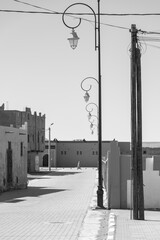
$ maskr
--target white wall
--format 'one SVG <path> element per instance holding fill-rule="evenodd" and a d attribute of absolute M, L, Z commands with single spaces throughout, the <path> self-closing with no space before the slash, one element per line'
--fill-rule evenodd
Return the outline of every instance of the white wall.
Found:
<path fill-rule="evenodd" d="M 145 208 L 160 208 L 160 180 L 159 171 L 157 171 L 153 170 L 154 157 L 151 158 L 147 158 L 146 161 L 146 171 L 143 171 L 144 190 L 144 204 Z"/>
<path fill-rule="evenodd" d="M 27 130 L 23 129 L 16 129 L 18 128 L 0 126 L 0 191 L 3 191 L 8 189 L 7 180 L 7 156 L 8 142 L 11 142 L 12 156 L 12 186 L 9 187 L 26 187 L 27 181 Z M 21 142 L 23 142 L 23 154 L 21 157 Z"/>
<path fill-rule="evenodd" d="M 144 193 L 144 208 L 147 209 L 154 209 L 159 208 L 160 210 L 160 177 L 158 169 L 157 171 L 153 169 L 154 163 L 154 157 L 149 157 L 147 158 L 146 159 L 146 169 L 147 170 L 143 171 L 143 175 Z M 131 191 L 132 186 L 130 180 L 128 180 L 127 183 L 127 208 L 130 208 L 131 196 L 132 198 Z"/>

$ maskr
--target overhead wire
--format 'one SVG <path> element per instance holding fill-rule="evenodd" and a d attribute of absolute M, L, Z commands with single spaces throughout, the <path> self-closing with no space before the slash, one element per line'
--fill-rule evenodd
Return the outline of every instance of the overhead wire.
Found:
<path fill-rule="evenodd" d="M 148 37 L 138 37 L 139 40 L 148 41 L 160 42 L 160 38 Z"/>
<path fill-rule="evenodd" d="M 58 14 L 60 13 L 55 11 L 54 11 L 50 9 L 42 7 L 32 4 L 19 0 L 12 0 L 14 1 L 18 3 L 19 3 L 30 6 L 36 8 L 43 10 L 45 10 L 51 13 Z M 44 11 L 43 13 L 45 13 Z"/>
<path fill-rule="evenodd" d="M 141 46 L 144 45 L 147 50 L 148 45 L 149 47 L 153 47 L 159 49 L 160 49 L 160 46 L 155 45 L 151 44 L 148 44 L 148 42 L 155 42 L 159 43 L 160 41 L 160 37 L 159 37 L 155 35 L 159 35 L 160 33 L 160 32 L 146 31 L 139 30 L 138 33 L 138 37 L 137 35 L 138 42 Z M 153 36 L 154 35 L 156 36 Z"/>
<path fill-rule="evenodd" d="M 50 9 L 42 7 L 32 4 L 19 0 L 12 0 L 15 2 L 30 6 L 35 8 L 47 11 L 48 12 L 40 11 L 32 11 L 14 10 L 1 10 L 0 8 L 0 12 L 14 12 L 18 13 L 41 14 L 52 14 L 63 15 L 63 13 L 61 12 L 54 11 Z M 116 14 L 110 13 L 100 13 L 101 16 L 153 16 L 160 15 L 160 13 L 120 13 Z M 71 17 L 79 19 L 80 18 L 75 16 L 93 15 L 93 13 L 65 13 L 65 15 Z M 110 24 L 109 24 L 101 22 L 101 26 L 102 25 L 110 27 L 117 28 L 125 30 L 129 30 L 131 29 L 126 27 Z M 160 31 L 159 33 L 153 32 L 149 32 L 145 31 L 139 30 L 139 32 L 141 31 L 141 33 L 146 34 L 160 34 Z M 93 21 L 85 18 L 82 18 L 80 19 L 91 23 L 95 21 Z"/>
<path fill-rule="evenodd" d="M 100 13 L 101 16 L 118 16 L 116 17 L 121 16 L 160 16 L 160 13 Z M 46 11 L 29 11 L 25 10 L 27 11 L 21 10 L 14 10 L 0 9 L 1 12 L 5 12 L 26 13 L 31 13 L 48 14 L 52 14 L 63 15 L 63 12 L 58 12 L 51 10 L 48 9 L 46 13 Z M 71 12 L 69 13 L 65 13 L 65 15 L 77 15 L 81 16 L 88 15 L 93 15 L 93 13 L 77 13 Z M 41 9 L 43 9 L 42 7 Z"/>

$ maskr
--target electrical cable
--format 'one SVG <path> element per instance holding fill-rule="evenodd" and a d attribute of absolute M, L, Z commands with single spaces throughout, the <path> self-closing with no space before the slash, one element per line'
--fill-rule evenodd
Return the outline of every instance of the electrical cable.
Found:
<path fill-rule="evenodd" d="M 145 45 L 152 47 L 160 49 L 160 46 L 158 46 L 146 43 L 148 44 Z"/>
<path fill-rule="evenodd" d="M 23 1 L 17 0 L 12 0 L 18 3 L 24 4 L 29 6 L 43 10 L 44 10 L 48 11 L 52 13 L 59 14 L 58 12 L 50 10 L 50 9 L 45 8 L 35 5 L 28 3 L 27 3 Z"/>
<path fill-rule="evenodd" d="M 149 41 L 160 42 L 160 38 L 148 37 L 146 37 L 142 36 L 137 38 L 140 40 L 145 41 Z"/>
<path fill-rule="evenodd" d="M 115 14 L 111 13 L 100 13 L 100 16 L 160 16 L 160 13 L 139 13 L 141 14 L 135 13 L 119 13 Z M 20 13 L 31 13 L 48 14 L 52 14 L 63 15 L 63 12 L 58 12 L 51 10 L 46 10 L 49 12 L 35 11 L 26 11 L 14 10 L 0 9 L 1 12 L 11 12 L 15 13 L 13 12 Z M 86 15 L 84 16 L 89 15 L 94 15 L 91 13 L 64 13 L 67 15 L 74 15 L 81 16 Z M 43 9 L 42 7 L 41 9 Z"/>
<path fill-rule="evenodd" d="M 29 6 L 43 10 L 46 10 L 47 12 L 28 11 L 8 10 L 0 10 L 1 11 L 11 12 L 24 13 L 33 13 L 50 14 L 57 14 L 62 15 L 63 13 L 51 10 L 52 9 L 45 8 L 35 5 L 19 0 L 12 0 L 18 3 L 24 4 Z M 114 14 L 100 13 L 101 16 L 141 16 L 160 15 L 160 13 L 138 13 L 126 14 L 122 13 L 120 14 Z M 80 18 L 75 16 L 75 15 L 79 16 L 80 15 L 93 15 L 93 13 L 64 13 L 67 15 L 76 19 L 77 17 L 78 19 Z M 105 26 L 117 28 L 126 30 L 130 30 L 130 28 L 120 26 L 104 23 L 101 22 L 101 25 L 105 25 Z M 160 33 L 153 32 L 149 32 L 140 30 L 137 31 L 140 32 L 144 34 L 160 34 Z M 85 18 L 82 18 L 80 19 L 91 23 L 94 22 Z"/>

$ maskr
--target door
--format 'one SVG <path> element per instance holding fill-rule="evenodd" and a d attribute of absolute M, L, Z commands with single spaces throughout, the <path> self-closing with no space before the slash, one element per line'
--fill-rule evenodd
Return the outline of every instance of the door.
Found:
<path fill-rule="evenodd" d="M 12 155 L 11 142 L 8 142 L 7 157 L 7 182 L 10 186 L 12 183 Z"/>

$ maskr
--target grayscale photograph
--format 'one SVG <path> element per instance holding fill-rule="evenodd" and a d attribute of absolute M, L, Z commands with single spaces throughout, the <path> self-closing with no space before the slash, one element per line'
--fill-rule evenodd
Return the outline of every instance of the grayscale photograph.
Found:
<path fill-rule="evenodd" d="M 1 81 L 0 114 L 0 240 L 152 240 L 160 240 L 160 134 L 159 130 L 160 116 L 158 105 L 160 101 L 160 0 L 154 0 L 91 0 L 0 0 L 0 77 Z"/>

